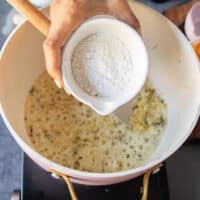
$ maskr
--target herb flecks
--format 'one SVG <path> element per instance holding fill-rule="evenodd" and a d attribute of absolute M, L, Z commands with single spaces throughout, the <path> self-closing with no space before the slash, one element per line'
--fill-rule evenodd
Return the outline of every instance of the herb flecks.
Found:
<path fill-rule="evenodd" d="M 32 96 L 33 95 L 35 91 L 35 89 L 36 88 L 32 87 L 29 92 Z"/>

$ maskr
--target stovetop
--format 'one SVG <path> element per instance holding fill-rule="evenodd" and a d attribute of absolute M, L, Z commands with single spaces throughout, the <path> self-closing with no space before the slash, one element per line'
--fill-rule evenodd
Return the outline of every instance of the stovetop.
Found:
<path fill-rule="evenodd" d="M 21 189 L 21 200 L 71 200 L 68 190 L 64 181 L 63 180 L 54 178 L 50 173 L 44 170 L 34 163 L 29 157 L 24 154 L 23 157 L 23 183 Z M 105 186 L 86 186 L 77 184 L 73 184 L 75 191 L 77 195 L 80 200 L 133 200 L 137 200 L 141 199 L 141 191 L 143 176 L 137 178 L 123 183 L 113 185 Z M 160 170 L 155 173 L 151 175 L 149 185 L 149 193 L 148 200 L 169 200 L 169 194 L 166 169 L 165 165 L 159 169 Z"/>
<path fill-rule="evenodd" d="M 149 190 L 148 189 L 149 196 L 148 200 L 186 200 L 190 199 L 195 200 L 199 200 L 200 194 L 199 186 L 200 184 L 200 161 L 199 157 L 200 153 L 200 139 L 190 139 L 173 155 L 165 162 L 163 167 L 157 172 L 151 175 L 150 179 Z M 13 196 L 13 200 L 19 200 L 20 198 L 19 191 L 21 194 L 21 200 L 70 200 L 69 192 L 63 180 L 54 178 L 51 174 L 41 168 L 33 162 L 30 158 L 23 154 L 22 182 L 21 187 Z M 127 200 L 132 199 L 137 200 L 141 199 L 142 176 L 127 182 L 108 186 L 86 186 L 74 184 L 75 191 L 80 200 L 108 200 L 116 200 L 120 199 Z"/>

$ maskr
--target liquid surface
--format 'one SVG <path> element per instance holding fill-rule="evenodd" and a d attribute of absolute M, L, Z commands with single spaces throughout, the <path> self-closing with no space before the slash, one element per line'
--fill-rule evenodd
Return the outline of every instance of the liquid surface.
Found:
<path fill-rule="evenodd" d="M 44 156 L 64 166 L 85 171 L 94 172 L 112 172 L 126 170 L 140 166 L 145 163 L 155 150 L 159 143 L 167 120 L 167 109 L 166 105 L 153 88 L 148 83 L 138 96 L 133 106 L 133 111 L 130 117 L 130 123 L 127 125 L 113 115 L 102 117 L 97 114 L 87 106 L 79 102 L 72 97 L 67 95 L 64 90 L 58 89 L 53 81 L 45 71 L 35 82 L 27 97 L 25 108 L 25 120 L 26 128 L 33 146 L 36 150 Z"/>

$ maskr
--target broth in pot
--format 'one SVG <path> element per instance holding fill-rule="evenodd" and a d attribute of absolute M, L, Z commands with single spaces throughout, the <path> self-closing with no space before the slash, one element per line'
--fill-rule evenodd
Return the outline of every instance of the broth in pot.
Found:
<path fill-rule="evenodd" d="M 54 82 L 50 77 L 47 72 L 43 72 L 38 78 L 33 85 L 26 99 L 25 112 L 25 122 L 27 131 L 34 149 L 47 158 L 64 166 L 84 171 L 95 172 L 112 172 L 121 171 L 137 167 L 143 165 L 153 153 L 158 145 L 162 136 L 163 131 L 167 122 L 167 107 L 164 101 L 155 90 L 148 81 L 133 103 L 131 115 L 128 124 L 120 120 L 113 114 L 106 116 L 100 116 L 87 106 L 79 102 L 71 96 L 68 96 L 64 90 L 57 88 Z"/>

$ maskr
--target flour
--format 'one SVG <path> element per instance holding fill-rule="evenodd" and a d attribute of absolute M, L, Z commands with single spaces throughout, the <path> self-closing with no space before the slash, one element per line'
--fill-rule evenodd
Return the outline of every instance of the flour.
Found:
<path fill-rule="evenodd" d="M 120 93 L 118 92 L 125 92 L 130 89 L 134 69 L 130 52 L 126 46 L 120 39 L 115 36 L 111 34 L 101 32 L 97 32 L 97 33 L 89 35 L 88 37 L 79 42 L 75 49 L 73 53 L 71 64 L 72 64 L 72 72 L 75 79 L 81 88 L 86 92 L 91 95 L 96 96 L 110 96 L 115 95 Z"/>

